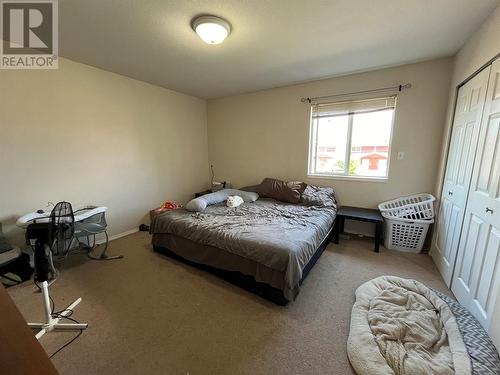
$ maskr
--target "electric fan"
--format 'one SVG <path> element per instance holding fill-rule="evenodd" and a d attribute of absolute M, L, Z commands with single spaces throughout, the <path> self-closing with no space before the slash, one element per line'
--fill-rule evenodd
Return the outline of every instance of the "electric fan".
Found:
<path fill-rule="evenodd" d="M 73 237 L 74 223 L 74 218 L 71 204 L 67 202 L 59 202 L 54 208 L 51 213 L 49 222 L 43 223 L 33 223 L 28 226 L 26 232 L 26 237 L 30 242 L 34 242 L 35 256 L 35 280 L 40 283 L 44 307 L 45 323 L 28 323 L 29 327 L 40 330 L 36 335 L 37 340 L 46 333 L 55 329 L 74 330 L 81 330 L 87 328 L 88 324 L 74 323 L 60 323 L 59 321 L 69 316 L 82 299 L 80 297 L 59 314 L 53 314 L 48 288 L 49 261 L 51 258 L 51 245 L 56 242 L 64 244 Z"/>
<path fill-rule="evenodd" d="M 69 202 L 59 202 L 54 207 L 50 215 L 50 221 L 56 229 L 53 238 L 53 242 L 51 245 L 52 254 L 58 256 L 66 256 L 68 253 L 74 238 L 74 225 L 75 221 L 72 206 Z"/>

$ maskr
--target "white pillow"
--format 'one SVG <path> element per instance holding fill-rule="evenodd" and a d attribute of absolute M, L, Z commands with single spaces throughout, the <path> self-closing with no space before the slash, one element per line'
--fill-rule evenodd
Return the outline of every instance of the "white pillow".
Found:
<path fill-rule="evenodd" d="M 219 191 L 201 196 L 190 201 L 185 206 L 186 210 L 194 212 L 200 212 L 205 210 L 207 206 L 212 205 L 226 201 L 229 196 L 236 195 L 240 196 L 244 202 L 252 202 L 256 201 L 259 197 L 258 193 L 252 192 L 244 191 L 236 189 L 224 189 Z"/>

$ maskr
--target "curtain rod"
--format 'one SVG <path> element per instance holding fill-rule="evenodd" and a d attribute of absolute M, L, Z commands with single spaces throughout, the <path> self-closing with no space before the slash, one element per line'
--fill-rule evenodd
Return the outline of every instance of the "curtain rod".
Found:
<path fill-rule="evenodd" d="M 306 102 L 311 103 L 314 101 L 333 98 L 337 97 L 354 95 L 357 94 L 362 94 L 378 92 L 382 91 L 395 90 L 401 91 L 404 89 L 408 89 L 412 87 L 413 86 L 409 83 L 405 83 L 407 84 L 401 84 L 397 86 L 388 87 L 368 90 L 346 93 L 325 96 L 301 98 L 301 102 L 305 103 Z"/>

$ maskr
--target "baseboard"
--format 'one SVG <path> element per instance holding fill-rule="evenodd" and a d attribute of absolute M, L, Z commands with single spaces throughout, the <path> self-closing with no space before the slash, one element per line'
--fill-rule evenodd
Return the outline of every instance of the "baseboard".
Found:
<path fill-rule="evenodd" d="M 368 237 L 374 237 L 375 229 L 375 225 L 372 223 L 362 222 L 346 219 L 344 228 L 344 232 L 354 235 L 360 235 Z"/>
<path fill-rule="evenodd" d="M 129 235 L 135 233 L 139 231 L 138 227 L 132 229 L 109 237 L 109 241 L 112 241 Z M 98 240 L 95 243 L 99 245 L 105 243 L 105 238 L 102 238 Z"/>
<path fill-rule="evenodd" d="M 345 234 L 357 237 L 363 237 L 374 238 L 374 234 L 372 233 L 365 232 L 361 231 L 344 231 Z"/>

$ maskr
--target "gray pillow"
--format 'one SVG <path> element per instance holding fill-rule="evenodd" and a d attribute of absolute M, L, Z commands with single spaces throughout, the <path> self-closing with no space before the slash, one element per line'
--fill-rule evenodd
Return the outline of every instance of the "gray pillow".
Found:
<path fill-rule="evenodd" d="M 239 189 L 241 190 L 249 192 L 257 192 L 258 194 L 258 190 L 260 186 L 260 184 L 256 184 L 258 185 L 254 185 L 242 187 Z"/>
<path fill-rule="evenodd" d="M 325 187 L 308 185 L 302 195 L 301 204 L 308 206 L 331 207 L 335 207 L 336 209 L 337 203 L 335 193 L 333 188 L 329 187 Z"/>
<path fill-rule="evenodd" d="M 279 201 L 291 203 L 296 204 L 300 202 L 301 196 L 307 186 L 307 184 L 303 182 L 295 181 L 286 182 L 284 181 L 272 178 L 265 178 L 261 183 L 257 191 L 260 196 L 264 198 L 272 198 Z"/>
<path fill-rule="evenodd" d="M 256 201 L 259 197 L 258 193 L 253 192 L 249 192 L 241 190 L 235 189 L 224 189 L 219 191 L 201 196 L 190 201 L 185 206 L 186 210 L 196 212 L 200 212 L 205 210 L 207 206 L 212 205 L 223 202 L 230 196 L 236 195 L 241 197 L 245 202 L 252 202 Z"/>

